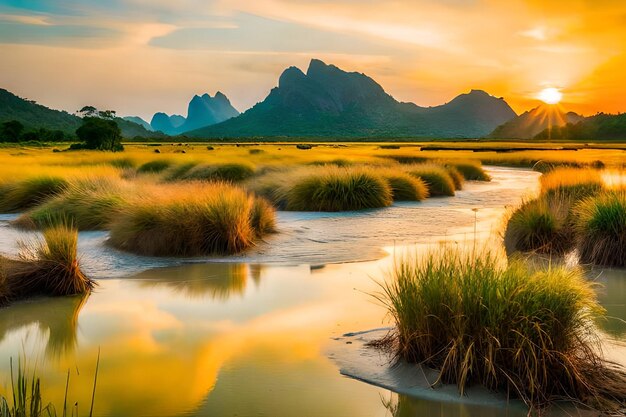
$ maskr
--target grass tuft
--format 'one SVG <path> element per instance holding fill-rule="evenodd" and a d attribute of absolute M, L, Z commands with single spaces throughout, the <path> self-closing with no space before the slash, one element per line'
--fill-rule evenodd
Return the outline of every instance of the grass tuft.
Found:
<path fill-rule="evenodd" d="M 454 181 L 446 169 L 440 166 L 432 164 L 419 164 L 410 166 L 407 168 L 407 172 L 413 176 L 422 179 L 428 186 L 430 196 L 455 196 L 455 186 Z"/>
<path fill-rule="evenodd" d="M 599 265 L 622 267 L 626 266 L 626 191 L 617 191 L 615 192 L 606 192 L 600 195 L 586 198 L 574 208 L 575 218 L 575 225 L 578 237 L 577 245 L 581 261 L 585 263 L 591 263 Z"/>
<path fill-rule="evenodd" d="M 388 183 L 391 189 L 393 201 L 421 201 L 429 197 L 428 187 L 423 180 L 414 177 L 400 170 L 389 169 L 380 171 L 381 174 Z"/>
<path fill-rule="evenodd" d="M 66 189 L 67 185 L 67 181 L 63 178 L 44 175 L 11 182 L 0 183 L 0 212 L 6 213 L 19 211 L 30 208 L 50 198 Z"/>
<path fill-rule="evenodd" d="M 446 161 L 444 165 L 449 166 L 456 168 L 457 171 L 461 173 L 465 180 L 472 181 L 491 181 L 491 178 L 484 169 L 479 161 L 460 160 L 462 161 Z"/>
<path fill-rule="evenodd" d="M 440 370 L 440 382 L 457 384 L 462 394 L 470 384 L 479 383 L 490 389 L 515 394 L 532 407 L 541 408 L 555 400 L 568 399 L 607 411 L 617 411 L 626 404 L 626 378 L 622 369 L 615 369 L 598 355 L 599 340 L 592 322 L 605 313 L 597 301 L 593 287 L 584 277 L 581 271 L 555 267 L 540 269 L 518 260 L 505 265 L 492 253 L 471 254 L 445 248 L 440 252 L 429 254 L 422 259 L 408 257 L 397 262 L 390 281 L 382 284 L 383 292 L 379 297 L 386 305 L 396 326 L 395 332 L 381 343 L 393 349 L 398 358 Z"/>
<path fill-rule="evenodd" d="M 158 160 L 153 160 L 145 163 L 140 166 L 137 170 L 138 173 L 160 173 L 168 169 L 172 165 L 172 161 L 163 159 L 156 159 Z"/>
<path fill-rule="evenodd" d="M 254 168 L 248 164 L 232 163 L 227 164 L 213 165 L 197 165 L 178 177 L 179 180 L 212 181 L 217 181 L 240 182 L 245 180 L 253 176 L 255 172 Z"/>
<path fill-rule="evenodd" d="M 289 190 L 287 194 L 287 209 L 297 211 L 343 211 L 385 207 L 392 203 L 392 190 L 383 177 L 372 170 L 360 169 L 341 168 L 326 166 L 298 179 Z"/>

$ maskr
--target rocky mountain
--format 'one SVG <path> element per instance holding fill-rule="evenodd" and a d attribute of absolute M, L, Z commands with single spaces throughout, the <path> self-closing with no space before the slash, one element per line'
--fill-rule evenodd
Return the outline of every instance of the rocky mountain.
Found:
<path fill-rule="evenodd" d="M 459 96 L 447 104 L 428 108 L 409 103 L 398 102 L 377 83 L 365 74 L 344 71 L 333 65 L 329 65 L 313 58 L 306 73 L 295 67 L 287 68 L 279 78 L 278 86 L 271 90 L 267 98 L 239 116 L 218 124 L 189 132 L 186 135 L 201 138 L 234 138 L 255 136 L 318 137 L 459 137 L 481 137 L 487 135 L 497 126 L 515 117 L 515 113 L 505 101 L 478 90 Z"/>
<path fill-rule="evenodd" d="M 44 128 L 50 130 L 60 130 L 67 134 L 73 135 L 82 122 L 81 118 L 64 111 L 55 110 L 39 104 L 31 100 L 23 99 L 4 89 L 0 89 L 0 123 L 7 121 L 14 120 L 20 121 L 28 131 L 40 128 Z M 126 138 L 145 137 L 153 137 L 161 135 L 147 130 L 141 125 L 122 118 L 115 118 L 116 121 L 122 131 L 122 135 Z"/>
<path fill-rule="evenodd" d="M 490 138 L 507 139 L 531 139 L 544 130 L 551 128 L 564 126 L 569 123 L 576 123 L 582 120 L 583 117 L 573 112 L 565 112 L 560 106 L 543 104 L 520 115 L 497 127 L 489 136 Z"/>
<path fill-rule="evenodd" d="M 218 91 L 213 98 L 208 93 L 201 96 L 195 95 L 189 103 L 188 108 L 187 117 L 176 115 L 169 116 L 164 113 L 155 113 L 150 124 L 154 130 L 161 131 L 168 134 L 173 135 L 181 134 L 190 131 L 219 123 L 239 115 L 239 113 L 231 104 L 228 98 L 222 93 Z"/>

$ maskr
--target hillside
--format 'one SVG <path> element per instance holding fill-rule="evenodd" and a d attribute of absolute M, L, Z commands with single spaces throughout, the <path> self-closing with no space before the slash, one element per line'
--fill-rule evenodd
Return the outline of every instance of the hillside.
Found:
<path fill-rule="evenodd" d="M 600 113 L 596 115 L 582 119 L 575 123 L 569 123 L 563 126 L 546 129 L 535 136 L 538 139 L 571 140 L 588 140 L 599 141 L 626 140 L 626 113 L 616 115 Z"/>
<path fill-rule="evenodd" d="M 82 122 L 81 118 L 67 112 L 55 110 L 36 103 L 32 101 L 21 98 L 4 89 L 0 89 L 0 123 L 12 120 L 16 120 L 20 122 L 24 125 L 26 130 L 32 130 L 40 128 L 44 128 L 50 130 L 60 130 L 69 135 L 73 135 Z M 122 131 L 122 135 L 126 138 L 142 137 L 163 137 L 161 133 L 147 131 L 142 125 L 120 118 L 115 118 L 116 121 Z"/>
<path fill-rule="evenodd" d="M 283 137 L 344 137 L 348 138 L 371 137 L 442 137 L 461 138 L 485 136 L 497 126 L 517 116 L 503 99 L 491 96 L 483 91 L 474 90 L 440 106 L 426 108 L 410 103 L 399 103 L 371 78 L 362 73 L 348 72 L 314 59 L 310 63 L 306 74 L 296 67 L 287 68 L 279 78 L 278 86 L 271 90 L 267 98 L 239 116 L 218 124 L 189 132 L 185 135 L 198 138 Z"/>
<path fill-rule="evenodd" d="M 489 135 L 490 138 L 503 139 L 531 139 L 544 130 L 550 127 L 558 127 L 563 126 L 569 123 L 576 123 L 584 117 L 572 112 L 566 112 L 558 106 L 543 104 L 535 108 L 522 114 L 499 126 Z"/>

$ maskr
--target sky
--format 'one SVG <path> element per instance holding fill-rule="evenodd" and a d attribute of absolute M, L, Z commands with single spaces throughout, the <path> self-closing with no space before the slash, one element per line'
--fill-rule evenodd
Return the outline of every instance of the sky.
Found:
<path fill-rule="evenodd" d="M 305 70 L 313 57 L 347 70 L 365 73 L 374 79 L 399 101 L 410 101 L 423 106 L 438 105 L 472 89 L 482 89 L 497 97 L 504 97 L 518 114 L 537 105 L 538 94 L 547 87 L 561 90 L 564 108 L 584 114 L 626 111 L 626 2 L 622 0 L 413 0 L 402 1 L 360 0 L 0 0 L 0 87 L 53 108 L 74 111 L 86 105 L 115 110 L 122 115 L 138 115 L 149 120 L 156 111 L 186 115 L 186 106 L 194 94 L 224 92 L 240 112 L 264 99 L 284 69 L 293 65 Z"/>

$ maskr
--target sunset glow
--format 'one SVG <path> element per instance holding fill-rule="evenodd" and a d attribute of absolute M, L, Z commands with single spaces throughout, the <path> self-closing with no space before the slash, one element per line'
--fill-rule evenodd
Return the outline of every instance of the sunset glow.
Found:
<path fill-rule="evenodd" d="M 547 104 L 553 105 L 559 103 L 562 98 L 562 93 L 556 88 L 546 88 L 539 93 L 538 98 Z"/>

